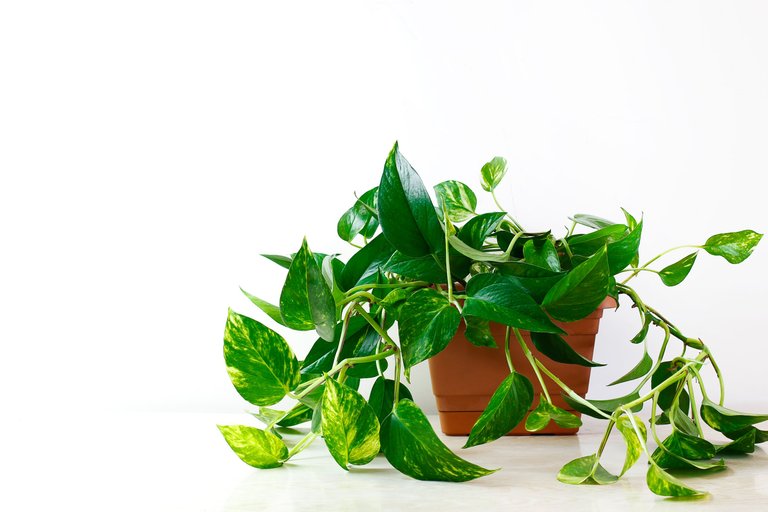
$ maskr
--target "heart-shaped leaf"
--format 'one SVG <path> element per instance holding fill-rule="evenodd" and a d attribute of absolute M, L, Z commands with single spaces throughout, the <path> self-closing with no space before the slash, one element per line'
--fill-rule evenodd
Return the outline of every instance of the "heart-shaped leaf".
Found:
<path fill-rule="evenodd" d="M 441 210 L 446 212 L 448 219 L 454 222 L 463 222 L 475 215 L 475 209 L 477 205 L 477 199 L 470 187 L 463 183 L 458 181 L 451 180 L 440 183 L 434 187 L 437 196 L 438 204 Z"/>
<path fill-rule="evenodd" d="M 467 448 L 489 442 L 505 435 L 521 422 L 529 410 L 533 400 L 533 386 L 528 378 L 516 372 L 512 372 L 503 380 L 492 396 L 487 406 L 472 428 L 464 448 Z"/>
<path fill-rule="evenodd" d="M 643 377 L 649 373 L 653 367 L 653 360 L 644 349 L 643 356 L 636 366 L 623 376 L 608 384 L 610 386 L 638 379 Z"/>
<path fill-rule="evenodd" d="M 372 386 L 368 402 L 374 411 L 380 422 L 383 422 L 386 417 L 392 412 L 394 405 L 394 394 L 395 384 L 394 380 L 384 378 L 380 376 L 376 380 Z M 404 384 L 400 382 L 399 387 L 399 399 L 412 399 L 412 394 Z"/>
<path fill-rule="evenodd" d="M 483 165 L 481 169 L 481 184 L 484 190 L 491 192 L 495 189 L 504 177 L 507 171 L 507 162 L 504 158 L 496 156 L 490 161 Z"/>
<path fill-rule="evenodd" d="M 264 469 L 279 467 L 288 457 L 288 451 L 284 442 L 270 431 L 266 431 L 253 427 L 242 425 L 218 425 L 218 428 L 231 448 L 243 462 L 254 467 Z"/>
<path fill-rule="evenodd" d="M 696 490 L 689 487 L 682 482 L 654 464 L 651 464 L 646 475 L 646 481 L 649 489 L 654 493 L 661 496 L 676 497 L 688 497 L 703 496 L 707 494 L 701 491 Z"/>
<path fill-rule="evenodd" d="M 348 464 L 361 465 L 367 464 L 379 453 L 380 445 L 379 437 L 380 429 L 379 422 L 374 411 L 359 393 L 327 376 L 321 404 L 322 410 L 322 433 L 329 451 L 336 462 L 344 469 L 348 470 Z"/>
<path fill-rule="evenodd" d="M 703 247 L 709 254 L 720 256 L 726 259 L 729 263 L 736 264 L 741 263 L 749 257 L 761 239 L 763 235 L 750 230 L 743 230 L 743 231 L 718 234 L 711 237 L 707 240 Z"/>
<path fill-rule="evenodd" d="M 576 214 L 570 219 L 577 223 L 597 230 L 603 228 L 617 224 L 611 221 L 597 216 L 585 214 Z"/>
<path fill-rule="evenodd" d="M 562 467 L 556 478 L 561 482 L 572 485 L 587 484 L 592 484 L 603 485 L 613 483 L 617 481 L 618 477 L 610 473 L 600 464 L 596 454 L 591 455 L 578 458 L 571 461 Z"/>
<path fill-rule="evenodd" d="M 300 380 L 299 363 L 284 338 L 274 331 L 257 321 L 234 312 L 229 309 L 224 338 L 224 354 L 229 376 L 238 393 L 246 400 L 254 405 L 267 406 L 278 402 L 290 391 L 296 387 Z"/>
<path fill-rule="evenodd" d="M 749 429 L 742 429 L 740 436 L 734 436 L 731 442 L 723 445 L 715 446 L 716 453 L 743 454 L 753 453 L 755 449 L 757 428 L 749 427 Z M 732 433 L 727 436 L 731 437 Z"/>
<path fill-rule="evenodd" d="M 754 414 L 738 412 L 716 404 L 705 398 L 702 402 L 700 410 L 702 419 L 711 427 L 721 432 L 733 432 L 764 421 L 768 421 L 768 414 Z"/>
<path fill-rule="evenodd" d="M 380 269 L 391 257 L 396 252 L 394 248 L 383 234 L 380 234 L 372 240 L 349 259 L 341 274 L 340 283 L 341 288 L 346 291 L 357 285 L 375 283 Z"/>
<path fill-rule="evenodd" d="M 323 276 L 320 268 L 305 239 L 301 247 L 293 259 L 280 296 L 280 310 L 286 326 L 298 330 L 309 330 L 314 328 L 323 339 L 332 340 L 334 327 L 336 323 L 336 307 L 334 297 Z"/>
<path fill-rule="evenodd" d="M 542 353 L 554 361 L 567 364 L 574 364 L 589 367 L 594 367 L 605 366 L 605 364 L 595 362 L 584 357 L 576 351 L 559 335 L 550 333 L 545 333 L 531 332 L 531 339 L 535 347 Z"/>
<path fill-rule="evenodd" d="M 445 348 L 457 331 L 461 318 L 460 313 L 441 293 L 434 289 L 426 288 L 413 293 L 402 307 L 400 319 L 398 323 L 403 360 L 406 370 L 440 352 Z"/>
<path fill-rule="evenodd" d="M 652 459 L 663 469 L 718 469 L 724 467 L 723 461 L 701 463 L 697 461 L 707 461 L 716 455 L 716 447 L 705 439 L 676 430 L 673 431 L 652 454 Z"/>
<path fill-rule="evenodd" d="M 341 239 L 350 242 L 359 234 L 367 238 L 372 238 L 378 228 L 377 203 L 377 197 L 378 187 L 374 187 L 366 192 L 356 200 L 355 204 L 341 216 L 337 224 L 337 233 Z"/>
<path fill-rule="evenodd" d="M 418 257 L 434 253 L 439 255 L 444 254 L 444 233 L 432 202 L 420 177 L 401 153 L 396 142 L 386 161 L 379 188 L 378 195 L 379 221 L 384 235 L 397 250 L 409 256 Z"/>
<path fill-rule="evenodd" d="M 695 252 L 662 269 L 658 274 L 664 284 L 671 287 L 682 283 L 690 272 L 695 262 L 698 252 Z"/>
<path fill-rule="evenodd" d="M 402 473 L 419 480 L 462 482 L 475 479 L 496 472 L 471 463 L 455 455 L 436 435 L 427 418 L 413 401 L 406 399 L 399 401 L 395 408 L 382 425 L 382 445 L 387 459 L 393 467 Z"/>
<path fill-rule="evenodd" d="M 553 243 L 550 239 L 539 239 L 537 240 L 528 240 L 523 247 L 523 251 L 525 262 L 530 264 L 550 270 L 554 272 L 561 271 L 559 257 L 557 251 Z"/>
<path fill-rule="evenodd" d="M 543 308 L 554 318 L 563 321 L 574 321 L 583 318 L 594 311 L 607 296 L 610 280 L 610 276 L 606 249 L 603 247 L 585 261 L 574 268 L 551 288 L 545 297 L 542 303 Z"/>
<path fill-rule="evenodd" d="M 557 425 L 563 428 L 577 428 L 581 426 L 582 422 L 580 418 L 569 412 L 553 405 L 540 396 L 539 403 L 535 409 L 529 413 L 525 423 L 526 430 L 533 432 L 539 431 L 546 427 L 552 419 Z"/>
<path fill-rule="evenodd" d="M 622 224 L 613 224 L 589 233 L 583 234 L 572 235 L 566 238 L 566 240 L 573 254 L 578 256 L 589 257 L 603 247 L 619 240 L 627 236 L 629 228 Z"/>
<path fill-rule="evenodd" d="M 436 284 L 447 283 L 447 276 L 445 268 L 439 264 L 433 256 L 429 255 L 415 258 L 396 251 L 386 263 L 381 266 L 381 270 L 393 273 L 403 277 L 415 280 L 421 280 Z"/>
<path fill-rule="evenodd" d="M 478 215 L 467 221 L 460 229 L 457 235 L 459 239 L 469 246 L 475 249 L 482 249 L 485 240 L 493 233 L 504 218 L 505 212 L 493 212 Z"/>
<path fill-rule="evenodd" d="M 463 316 L 466 324 L 465 336 L 473 345 L 478 346 L 495 348 L 498 347 L 490 329 L 490 322 L 484 319 L 472 316 Z"/>
<path fill-rule="evenodd" d="M 608 263 L 611 275 L 615 275 L 625 269 L 631 262 L 637 258 L 642 234 L 643 221 L 641 220 L 626 236 L 607 245 L 607 253 Z"/>
<path fill-rule="evenodd" d="M 639 417 L 635 416 L 635 422 L 640 432 L 640 436 L 633 426 L 632 422 L 626 415 L 622 415 L 618 419 L 616 423 L 617 428 L 624 438 L 627 448 L 625 458 L 625 463 L 619 476 L 623 475 L 636 463 L 643 451 L 643 447 L 647 441 L 647 431 L 644 423 Z"/>
<path fill-rule="evenodd" d="M 274 321 L 281 325 L 286 326 L 281 313 L 280 308 L 251 294 L 240 288 L 241 292 L 255 305 L 261 309 L 265 313 Z"/>
<path fill-rule="evenodd" d="M 636 344 L 642 343 L 646 339 L 651 323 L 651 317 L 645 314 L 641 314 L 641 318 L 643 323 L 640 330 L 630 341 L 631 343 Z"/>
<path fill-rule="evenodd" d="M 515 278 L 495 273 L 483 273 L 475 276 L 469 280 L 466 291 L 467 295 L 463 315 L 474 316 L 506 325 L 533 331 L 555 333 L 563 333 L 561 329 L 555 325 L 551 321 L 525 289 Z"/>

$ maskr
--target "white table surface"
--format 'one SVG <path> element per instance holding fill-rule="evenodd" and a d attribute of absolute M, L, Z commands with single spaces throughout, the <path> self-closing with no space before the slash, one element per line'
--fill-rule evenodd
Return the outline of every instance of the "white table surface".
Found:
<path fill-rule="evenodd" d="M 291 511 L 314 510 L 365 512 L 411 510 L 438 511 L 544 510 L 593 511 L 700 510 L 768 510 L 768 456 L 762 447 L 749 457 L 730 457 L 726 472 L 685 479 L 690 485 L 712 493 L 707 499 L 676 503 L 653 495 L 644 485 L 645 463 L 644 458 L 619 482 L 609 486 L 571 486 L 559 483 L 554 476 L 565 461 L 594 452 L 602 434 L 602 422 L 587 418 L 579 436 L 507 437 L 488 445 L 460 451 L 465 437 L 444 437 L 445 443 L 468 459 L 489 468 L 502 467 L 501 472 L 467 483 L 419 482 L 396 472 L 381 455 L 369 465 L 343 472 L 330 457 L 321 439 L 280 469 L 258 470 L 247 466 L 232 453 L 217 430 L 216 424 L 258 423 L 246 414 L 174 414 L 170 413 L 73 414 L 13 418 L 1 427 L 0 511 L 33 510 Z M 624 445 L 616 433 L 603 460 L 610 471 L 622 466 Z"/>

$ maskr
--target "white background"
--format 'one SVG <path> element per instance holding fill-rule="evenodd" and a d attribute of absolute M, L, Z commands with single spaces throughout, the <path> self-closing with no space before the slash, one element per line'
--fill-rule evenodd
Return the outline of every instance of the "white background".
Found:
<path fill-rule="evenodd" d="M 227 306 L 266 321 L 239 293 L 238 286 L 276 302 L 285 273 L 258 253 L 293 253 L 306 235 L 314 251 L 351 253 L 335 234 L 336 221 L 358 194 L 377 184 L 385 157 L 395 139 L 429 186 L 446 179 L 459 179 L 478 189 L 478 168 L 496 154 L 508 158 L 510 171 L 499 191 L 500 200 L 530 229 L 562 228 L 568 215 L 583 211 L 621 220 L 619 206 L 646 217 L 642 253 L 647 258 L 672 245 L 703 242 L 712 233 L 750 228 L 764 233 L 768 227 L 764 177 L 768 164 L 768 4 L 761 2 L 268 2 L 3 2 L 0 11 L 0 388 L 4 411 L 38 411 L 73 422 L 81 409 L 239 412 L 246 407 L 225 376 L 221 343 Z M 667 290 L 651 274 L 637 281 L 642 294 L 690 334 L 704 338 L 719 356 L 732 401 L 768 402 L 763 391 L 768 246 L 739 267 L 702 253 L 686 283 Z M 633 366 L 641 353 L 626 341 L 637 328 L 635 316 L 626 308 L 606 318 L 594 358 L 612 364 L 593 373 L 594 397 L 619 393 L 601 387 Z M 412 386 L 425 410 L 434 410 L 424 364 L 414 374 Z M 301 355 L 313 336 L 290 335 Z"/>

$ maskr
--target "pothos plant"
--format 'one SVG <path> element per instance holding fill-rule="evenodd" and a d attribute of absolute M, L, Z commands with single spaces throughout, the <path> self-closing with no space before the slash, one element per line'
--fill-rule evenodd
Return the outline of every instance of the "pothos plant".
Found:
<path fill-rule="evenodd" d="M 459 181 L 446 181 L 435 186 L 436 208 L 419 176 L 395 145 L 386 160 L 379 185 L 359 196 L 337 223 L 338 235 L 357 249 L 345 263 L 337 255 L 312 252 L 305 239 L 294 255 L 265 257 L 288 270 L 277 306 L 245 292 L 246 296 L 277 324 L 299 331 L 315 330 L 319 337 L 301 362 L 281 335 L 260 322 L 229 310 L 225 331 L 224 352 L 229 377 L 242 398 L 260 408 L 253 414 L 267 426 L 262 429 L 244 425 L 219 427 L 229 445 L 244 462 L 260 469 L 281 466 L 322 435 L 332 458 L 344 469 L 369 463 L 381 452 L 399 472 L 420 480 L 467 481 L 493 473 L 454 454 L 440 440 L 403 382 L 412 367 L 443 351 L 463 321 L 469 341 L 488 348 L 503 342 L 510 369 L 472 429 L 465 448 L 496 440 L 524 420 L 528 431 L 542 430 L 551 420 L 564 427 L 579 426 L 581 419 L 551 403 L 542 374 L 549 376 L 572 409 L 606 421 L 605 434 L 595 453 L 564 464 L 557 477 L 569 484 L 608 484 L 617 481 L 644 453 L 648 458 L 647 486 L 661 496 L 693 496 L 701 494 L 668 472 L 681 468 L 708 472 L 725 467 L 719 454 L 752 452 L 756 444 L 768 440 L 768 432 L 753 427 L 768 415 L 747 414 L 724 407 L 724 379 L 708 345 L 687 333 L 639 296 L 628 283 L 641 273 L 655 273 L 666 286 L 677 286 L 687 277 L 701 250 L 735 264 L 746 260 L 763 235 L 750 230 L 713 235 L 702 244 L 672 248 L 640 265 L 638 252 L 644 222 L 623 210 L 624 222 L 616 223 L 590 215 L 574 215 L 565 236 L 558 238 L 551 232 L 529 232 L 500 206 L 494 191 L 506 173 L 506 160 L 496 157 L 481 168 L 481 188 L 490 193 L 499 211 L 477 214 L 475 192 Z M 593 366 L 570 347 L 553 319 L 567 323 L 590 315 L 607 296 L 632 305 L 639 315 L 640 330 L 629 342 L 644 345 L 642 360 L 617 382 L 639 381 L 632 393 L 609 400 L 589 400 L 575 393 L 547 367 L 548 361 L 535 356 L 519 332 L 529 330 L 533 345 L 550 360 Z M 599 463 L 612 430 L 617 429 L 626 443 L 626 460 L 618 475 L 612 474 Z M 545 392 L 529 415 L 535 399 L 531 382 L 511 366 L 510 344 L 519 345 Z M 650 267 L 666 254 L 686 248 L 694 251 L 658 270 Z M 707 367 L 715 372 L 720 386 L 716 395 L 707 389 L 701 375 Z M 657 356 L 651 357 L 647 341 L 652 328 L 664 335 Z M 733 441 L 720 445 L 705 439 L 705 424 Z M 293 441 L 284 429 L 308 422 L 308 434 Z M 506 339 L 495 340 L 489 328 L 490 321 L 506 325 Z M 367 399 L 357 390 L 361 379 L 375 379 Z M 661 424 L 671 425 L 671 433 L 662 440 L 656 428 Z M 646 422 L 636 414 L 650 401 L 650 418 Z M 269 407 L 288 398 L 296 404 L 280 410 Z M 390 362 L 394 366 L 392 380 L 384 376 Z M 658 447 L 649 452 L 649 435 Z M 396 326 L 399 343 L 389 334 Z M 679 350 L 670 355 L 673 342 Z"/>

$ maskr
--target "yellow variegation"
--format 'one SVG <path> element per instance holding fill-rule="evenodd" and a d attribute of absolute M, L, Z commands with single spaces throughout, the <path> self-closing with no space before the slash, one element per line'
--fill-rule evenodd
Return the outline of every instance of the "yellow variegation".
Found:
<path fill-rule="evenodd" d="M 380 447 L 379 435 L 380 427 L 379 422 L 373 409 L 357 391 L 331 378 L 326 378 L 326 383 L 321 402 L 322 424 L 322 432 L 329 451 L 334 459 L 343 469 L 348 470 L 348 464 L 363 465 L 368 463 L 379 453 Z"/>

